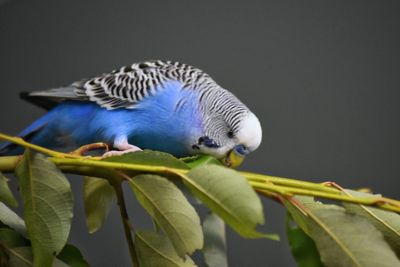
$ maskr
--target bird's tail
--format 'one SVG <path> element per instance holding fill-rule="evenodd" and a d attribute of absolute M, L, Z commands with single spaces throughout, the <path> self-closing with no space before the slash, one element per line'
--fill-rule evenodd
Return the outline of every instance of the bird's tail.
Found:
<path fill-rule="evenodd" d="M 44 145 L 39 143 L 37 138 L 48 123 L 50 117 L 48 112 L 47 114 L 43 116 L 34 122 L 16 136 L 20 137 L 29 142 L 36 139 L 36 143 L 39 145 Z M 21 154 L 23 153 L 24 149 L 23 147 L 16 145 L 10 142 L 2 142 L 4 143 L 0 143 L 0 156 L 9 156 Z"/>

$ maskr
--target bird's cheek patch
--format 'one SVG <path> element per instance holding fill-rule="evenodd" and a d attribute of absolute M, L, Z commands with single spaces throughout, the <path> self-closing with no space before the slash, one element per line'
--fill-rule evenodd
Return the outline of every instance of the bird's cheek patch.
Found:
<path fill-rule="evenodd" d="M 205 147 L 212 148 L 219 148 L 220 146 L 212 139 L 207 136 L 203 136 L 198 139 L 198 145 L 204 145 Z"/>

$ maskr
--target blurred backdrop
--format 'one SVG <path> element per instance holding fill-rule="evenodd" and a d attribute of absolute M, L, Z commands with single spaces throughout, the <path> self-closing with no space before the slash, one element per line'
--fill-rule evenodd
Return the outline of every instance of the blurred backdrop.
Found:
<path fill-rule="evenodd" d="M 44 111 L 19 99 L 17 94 L 21 91 L 38 90 L 65 85 L 82 78 L 96 75 L 133 62 L 149 59 L 167 59 L 181 61 L 198 67 L 209 73 L 220 84 L 234 93 L 256 113 L 261 121 L 264 133 L 262 146 L 249 157 L 242 168 L 251 171 L 315 181 L 334 181 L 345 187 L 371 187 L 375 192 L 399 199 L 400 149 L 399 99 L 400 75 L 400 6 L 398 1 L 182 1 L 176 0 L 114 1 L 2 0 L 0 9 L 0 131 L 15 135 L 29 123 L 42 115 Z M 87 234 L 81 197 L 82 178 L 70 176 L 75 196 L 75 215 L 70 241 L 79 246 L 92 266 L 129 266 L 129 259 L 118 211 L 115 206 L 102 229 L 94 235 Z M 281 233 L 282 242 L 266 240 L 245 240 L 228 229 L 228 251 L 230 266 L 296 266 L 289 252 L 284 230 L 284 209 L 266 198 L 264 202 L 267 222 L 262 231 Z M 146 226 L 150 222 L 127 189 L 129 211 L 135 225 Z"/>

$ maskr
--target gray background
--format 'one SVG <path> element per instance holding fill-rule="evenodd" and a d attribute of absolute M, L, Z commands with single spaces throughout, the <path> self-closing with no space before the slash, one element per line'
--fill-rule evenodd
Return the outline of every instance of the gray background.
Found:
<path fill-rule="evenodd" d="M 18 91 L 37 90 L 64 85 L 84 77 L 89 77 L 130 63 L 147 59 L 172 59 L 195 65 L 207 71 L 222 85 L 233 92 L 257 114 L 263 126 L 264 138 L 261 147 L 248 158 L 242 169 L 282 176 L 318 181 L 333 180 L 346 187 L 357 188 L 367 186 L 388 196 L 398 198 L 400 164 L 399 88 L 400 82 L 400 8 L 396 1 L 244 1 L 240 3 L 216 1 L 27 1 L 7 1 L 0 9 L 0 131 L 14 134 L 45 112 L 18 99 Z M 96 235 L 88 235 L 84 225 L 81 198 L 81 179 L 72 175 L 71 180 L 75 194 L 75 216 L 70 240 L 79 246 L 93 266 L 129 266 L 129 259 L 116 206 L 104 226 Z M 294 266 L 284 235 L 284 210 L 277 204 L 264 200 L 267 222 L 264 231 L 282 233 L 283 242 L 264 240 L 244 240 L 228 229 L 229 254 L 230 266 Z M 145 225 L 148 220 L 127 189 L 130 214 L 137 226 Z"/>

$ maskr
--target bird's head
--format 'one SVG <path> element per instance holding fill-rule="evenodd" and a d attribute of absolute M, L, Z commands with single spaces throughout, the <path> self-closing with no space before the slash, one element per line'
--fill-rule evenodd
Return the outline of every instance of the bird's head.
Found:
<path fill-rule="evenodd" d="M 250 112 L 241 118 L 237 132 L 233 133 L 232 140 L 234 141 L 234 145 L 225 155 L 222 159 L 223 163 L 228 166 L 234 168 L 240 165 L 243 161 L 247 154 L 257 149 L 261 143 L 262 137 L 262 131 L 260 123 L 258 119 L 254 114 Z"/>
<path fill-rule="evenodd" d="M 200 137 L 195 147 L 199 149 L 201 153 L 211 155 L 219 159 L 227 166 L 235 168 L 241 164 L 247 155 L 258 148 L 262 139 L 262 131 L 260 123 L 257 117 L 247 109 L 243 111 L 233 119 L 228 119 L 233 117 L 227 114 L 225 120 L 219 116 L 218 121 L 216 117 L 213 122 L 220 121 L 219 125 L 214 125 L 214 131 L 210 131 L 209 135 Z"/>

